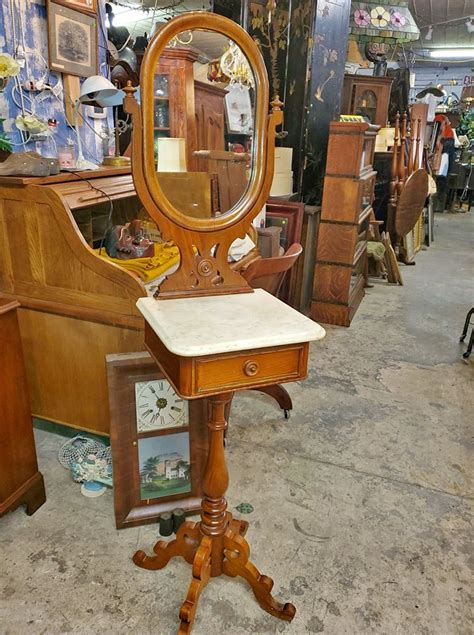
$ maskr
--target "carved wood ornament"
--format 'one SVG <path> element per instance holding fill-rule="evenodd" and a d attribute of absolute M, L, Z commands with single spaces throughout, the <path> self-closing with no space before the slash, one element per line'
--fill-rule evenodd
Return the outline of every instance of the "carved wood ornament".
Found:
<path fill-rule="evenodd" d="M 135 90 L 130 84 L 125 88 L 126 96 L 124 102 L 125 109 L 132 117 L 132 172 L 138 196 L 150 215 L 158 225 L 164 237 L 174 241 L 180 251 L 181 258 L 179 268 L 161 284 L 157 299 L 234 293 L 253 292 L 248 284 L 238 272 L 232 270 L 226 260 L 231 243 L 237 238 L 244 237 L 254 217 L 260 212 L 268 197 L 273 176 L 275 129 L 283 120 L 282 105 L 277 96 L 272 103 L 272 112 L 267 116 L 267 106 L 269 99 L 265 66 L 260 52 L 251 37 L 232 21 L 221 16 L 204 12 L 189 12 L 171 21 L 159 29 L 151 40 L 143 59 L 140 78 L 141 106 L 134 97 Z M 254 132 L 252 144 L 252 166 L 248 187 L 240 200 L 231 210 L 219 217 L 208 219 L 187 217 L 167 199 L 160 185 L 154 158 L 153 85 L 154 77 L 160 56 L 173 37 L 188 30 L 201 29 L 222 34 L 237 43 L 246 57 L 253 72 L 255 80 Z"/>

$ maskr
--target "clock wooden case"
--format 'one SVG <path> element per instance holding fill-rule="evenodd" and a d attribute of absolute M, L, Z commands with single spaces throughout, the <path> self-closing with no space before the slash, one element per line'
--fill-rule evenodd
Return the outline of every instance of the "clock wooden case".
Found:
<path fill-rule="evenodd" d="M 155 522 L 161 513 L 179 508 L 188 512 L 200 510 L 202 493 L 202 476 L 208 450 L 207 427 L 207 402 L 203 399 L 188 402 L 178 395 L 147 352 L 107 355 L 107 369 L 111 418 L 110 430 L 113 464 L 114 504 L 117 529 Z"/>
<path fill-rule="evenodd" d="M 341 112 L 345 114 L 357 114 L 362 115 L 368 118 L 370 123 L 382 127 L 387 125 L 391 86 L 394 78 L 387 77 L 355 75 L 345 75 L 343 88 Z"/>

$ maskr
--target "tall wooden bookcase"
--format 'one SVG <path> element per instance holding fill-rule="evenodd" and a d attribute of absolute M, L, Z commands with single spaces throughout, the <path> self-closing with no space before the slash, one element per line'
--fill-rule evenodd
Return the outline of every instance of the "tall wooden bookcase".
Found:
<path fill-rule="evenodd" d="M 361 122 L 332 122 L 330 126 L 330 131 L 316 259 L 310 317 L 320 322 L 348 326 L 352 319 L 365 293 L 367 261 L 367 235 L 372 205 L 376 172 L 372 168 L 375 140 L 379 127 Z"/>

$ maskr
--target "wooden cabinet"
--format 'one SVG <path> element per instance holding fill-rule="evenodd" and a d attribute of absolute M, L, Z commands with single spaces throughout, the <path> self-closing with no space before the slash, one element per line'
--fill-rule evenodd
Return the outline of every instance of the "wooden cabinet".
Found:
<path fill-rule="evenodd" d="M 164 51 L 159 60 L 154 80 L 154 119 L 155 141 L 155 154 L 157 154 L 158 138 L 163 137 L 185 138 L 186 142 L 186 162 L 188 171 L 196 171 L 196 161 L 193 153 L 197 148 L 197 139 L 195 117 L 194 74 L 193 64 L 198 58 L 197 54 L 188 49 L 180 48 L 169 48 Z"/>
<path fill-rule="evenodd" d="M 376 172 L 372 168 L 375 138 L 379 127 L 364 123 L 352 123 L 332 122 L 330 128 L 327 163 L 317 248 L 311 309 L 311 318 L 321 322 L 349 326 L 353 316 L 364 295 L 367 260 L 367 234 L 373 198 Z"/>
<path fill-rule="evenodd" d="M 208 171 L 202 161 L 194 156 L 195 150 L 225 150 L 225 129 L 224 100 L 227 91 L 202 81 L 196 81 L 194 77 L 194 64 L 198 58 L 197 54 L 186 48 L 169 48 L 161 55 L 154 80 L 154 111 L 155 153 L 158 153 L 158 138 L 163 137 L 177 137 L 186 139 L 186 164 L 188 171 Z"/>
<path fill-rule="evenodd" d="M 18 302 L 0 298 L 0 348 L 2 352 L 2 362 L 0 366 L 0 516 L 22 504 L 26 505 L 27 515 L 33 514 L 46 500 L 42 474 L 38 470 L 26 376 L 23 358 L 17 314 Z"/>
<path fill-rule="evenodd" d="M 359 75 L 345 75 L 344 80 L 341 110 L 341 114 L 356 114 L 368 117 L 370 123 L 383 127 L 387 125 L 391 86 L 393 79 L 388 77 L 365 76 Z"/>
<path fill-rule="evenodd" d="M 194 87 L 197 139 L 197 146 L 198 150 L 225 150 L 225 122 L 224 107 L 226 91 L 221 88 L 199 81 L 194 81 Z"/>

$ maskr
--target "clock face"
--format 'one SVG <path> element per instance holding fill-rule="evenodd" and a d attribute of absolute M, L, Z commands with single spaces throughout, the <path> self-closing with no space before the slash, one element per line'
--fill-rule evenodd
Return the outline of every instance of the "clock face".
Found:
<path fill-rule="evenodd" d="M 145 382 L 135 382 L 136 411 L 137 431 L 140 432 L 185 426 L 189 424 L 188 410 L 188 402 L 179 397 L 166 379 L 161 379 Z"/>

